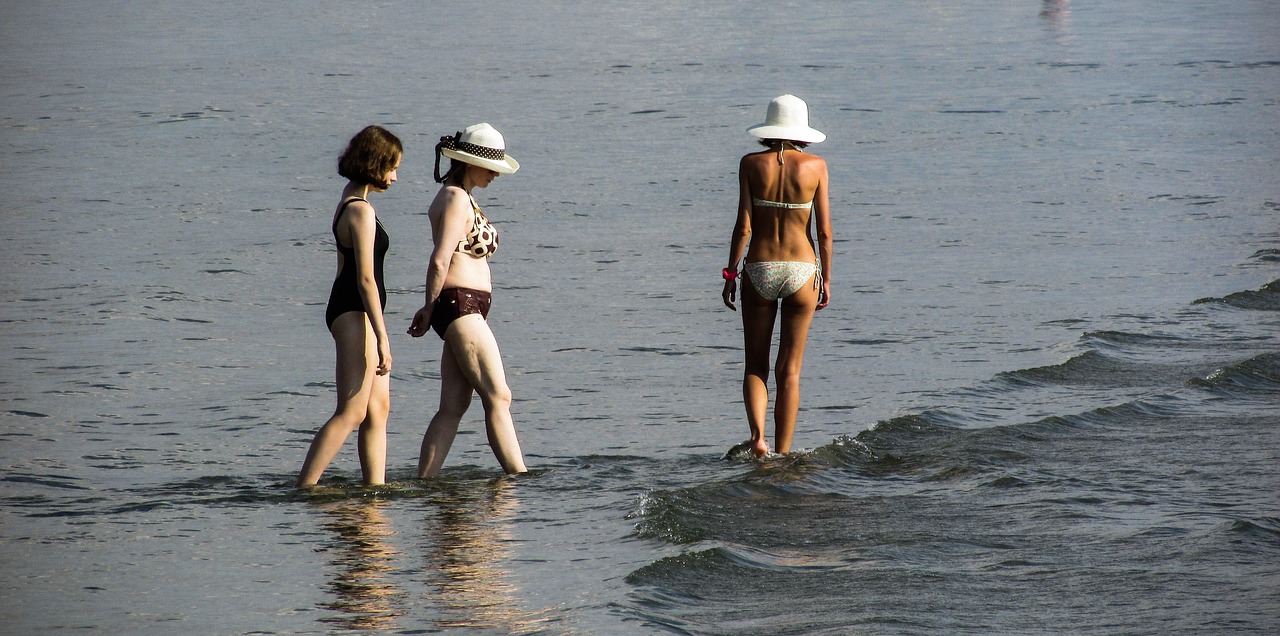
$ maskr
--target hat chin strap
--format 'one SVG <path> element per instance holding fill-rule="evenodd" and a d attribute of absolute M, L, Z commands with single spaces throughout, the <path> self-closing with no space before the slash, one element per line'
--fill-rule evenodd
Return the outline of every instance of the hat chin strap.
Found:
<path fill-rule="evenodd" d="M 434 178 L 437 183 L 443 183 L 448 174 L 441 176 L 439 168 L 443 148 L 454 148 L 461 138 L 462 132 L 458 130 L 454 136 L 442 136 L 435 147 L 435 155 Z"/>

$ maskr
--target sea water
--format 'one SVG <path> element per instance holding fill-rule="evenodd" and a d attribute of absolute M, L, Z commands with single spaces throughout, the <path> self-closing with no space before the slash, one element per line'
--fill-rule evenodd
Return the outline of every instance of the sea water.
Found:
<path fill-rule="evenodd" d="M 912 2 L 652 3 L 70 3 L 7 5 L 2 13 L 0 287 L 0 620 L 12 633 L 802 634 L 1273 633 L 1280 629 L 1280 229 L 1280 13 L 1272 2 Z M 736 164 L 768 100 L 787 91 L 806 99 L 830 169 L 835 246 L 833 299 L 811 328 L 794 453 L 757 462 L 725 453 L 748 435 L 740 398 L 740 321 L 718 297 L 737 195 Z M 437 402 L 439 341 L 402 334 L 422 301 L 434 141 L 479 120 L 496 125 L 523 168 L 476 195 L 502 235 L 491 324 L 502 348 L 530 474 L 504 479 L 485 443 L 478 403 L 467 419 L 439 480 L 414 479 L 418 443 Z M 318 493 L 291 488 L 309 440 L 333 407 L 333 348 L 322 317 L 335 262 L 329 224 L 342 184 L 333 167 L 347 138 L 370 122 L 389 126 L 407 145 L 398 185 L 372 199 L 392 239 L 387 316 L 394 356 L 387 487 L 361 488 L 353 441 L 333 462 Z"/>

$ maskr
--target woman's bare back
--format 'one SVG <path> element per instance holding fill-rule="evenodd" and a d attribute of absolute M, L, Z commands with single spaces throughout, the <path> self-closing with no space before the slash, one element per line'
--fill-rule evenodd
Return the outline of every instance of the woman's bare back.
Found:
<path fill-rule="evenodd" d="M 787 148 L 781 154 L 774 149 L 745 155 L 740 164 L 742 187 L 740 201 L 750 220 L 750 243 L 746 257 L 748 261 L 815 261 L 814 248 L 809 234 L 810 218 L 820 208 L 826 213 L 826 164 L 823 158 Z M 809 204 L 803 207 L 792 207 L 800 204 Z"/>

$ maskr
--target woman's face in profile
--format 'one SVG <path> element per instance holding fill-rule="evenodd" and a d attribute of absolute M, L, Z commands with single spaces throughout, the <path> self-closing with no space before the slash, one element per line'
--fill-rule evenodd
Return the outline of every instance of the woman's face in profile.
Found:
<path fill-rule="evenodd" d="M 472 171 L 472 179 L 476 186 L 480 188 L 485 188 L 495 179 L 499 176 L 498 172 L 482 167 L 472 165 L 468 165 L 468 169 Z"/>

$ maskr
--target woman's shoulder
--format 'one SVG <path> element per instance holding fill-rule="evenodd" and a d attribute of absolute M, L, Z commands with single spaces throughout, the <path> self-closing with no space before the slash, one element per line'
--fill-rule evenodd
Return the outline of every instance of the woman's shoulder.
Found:
<path fill-rule="evenodd" d="M 759 152 L 754 152 L 746 154 L 741 158 L 739 165 L 739 172 L 745 176 L 761 176 L 767 173 L 772 165 L 776 165 L 776 154 L 766 150 Z"/>
<path fill-rule="evenodd" d="M 473 209 L 471 197 L 464 189 L 456 186 L 449 185 L 442 187 L 431 204 L 429 210 L 429 215 L 436 217 L 446 216 L 451 217 L 468 213 Z"/>
<path fill-rule="evenodd" d="M 444 185 L 437 195 L 437 201 L 448 207 L 451 207 L 459 202 L 465 202 L 470 208 L 470 196 L 463 188 L 452 185 Z"/>
<path fill-rule="evenodd" d="M 353 220 L 358 221 L 367 217 L 372 217 L 375 213 L 374 207 L 364 198 L 355 197 L 349 198 L 340 203 L 338 210 L 339 220 Z"/>
<path fill-rule="evenodd" d="M 796 163 L 801 171 L 818 176 L 824 175 L 827 171 L 827 164 L 824 158 L 816 154 L 802 153 L 796 159 Z"/>
<path fill-rule="evenodd" d="M 797 160 L 802 163 L 808 163 L 825 165 L 825 159 L 821 156 L 811 152 L 806 151 L 799 153 Z"/>

